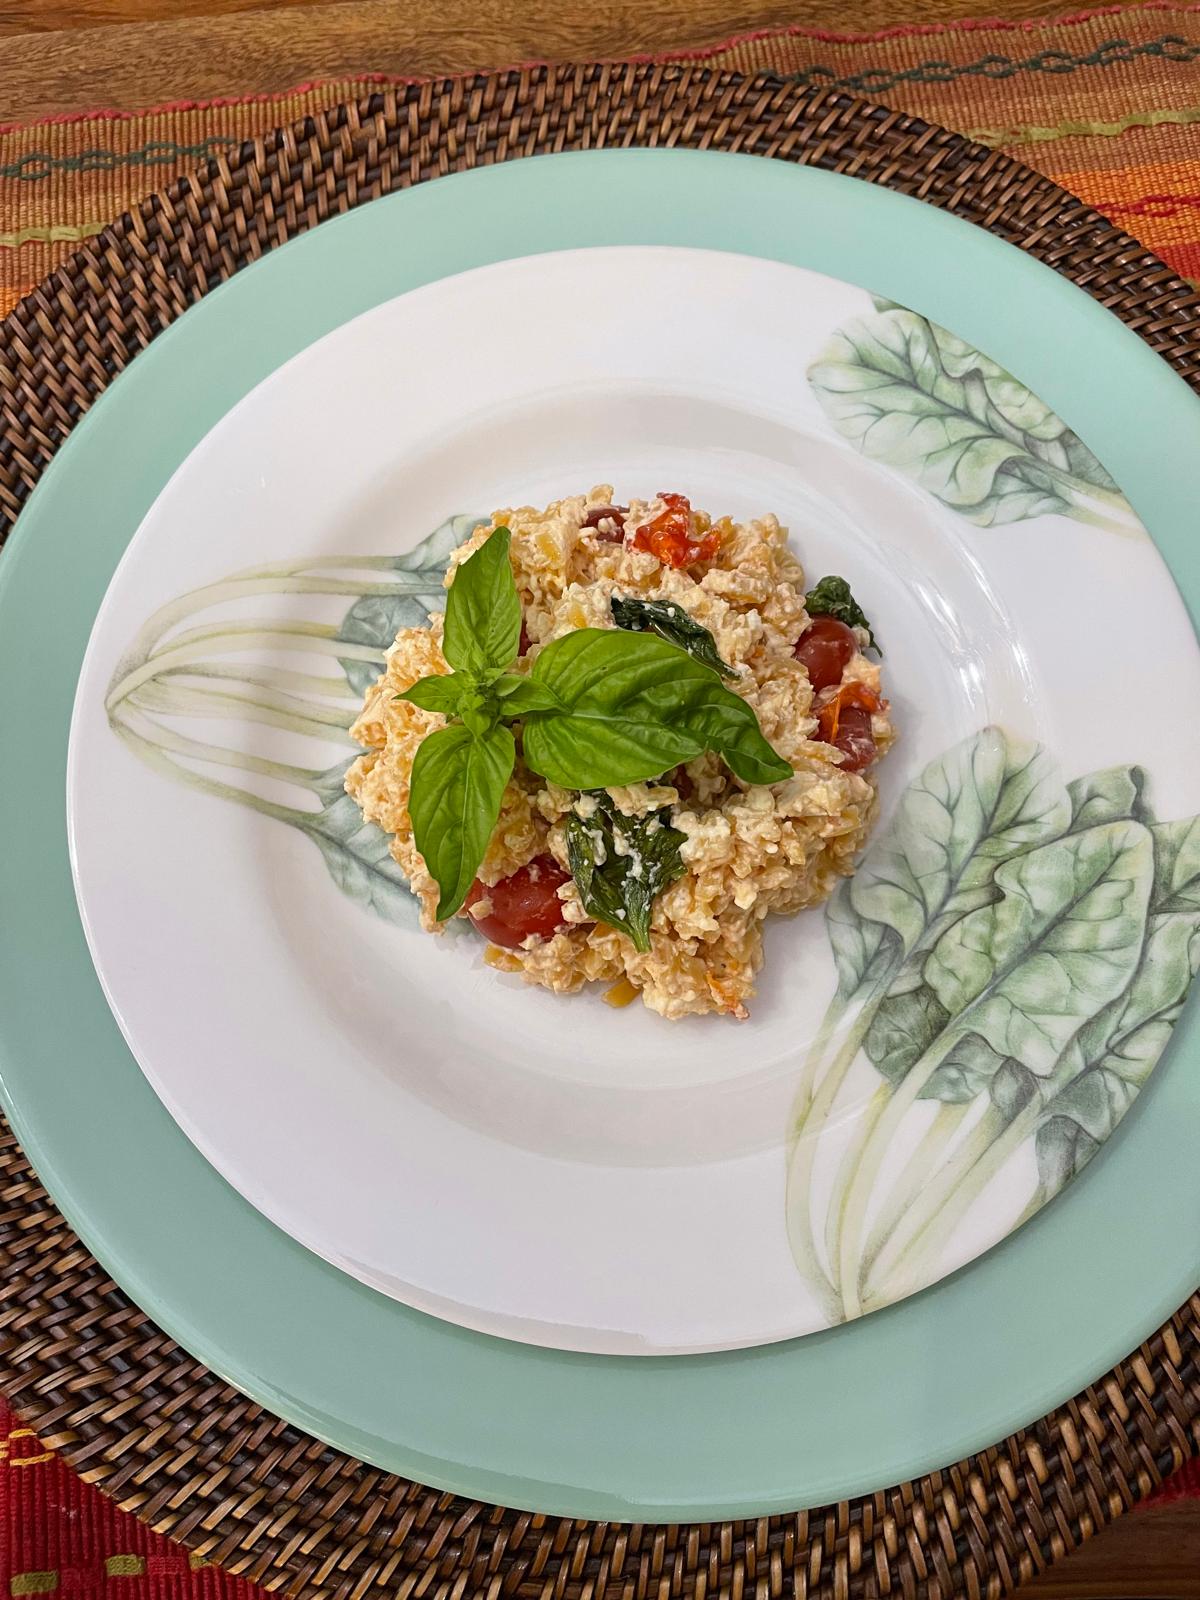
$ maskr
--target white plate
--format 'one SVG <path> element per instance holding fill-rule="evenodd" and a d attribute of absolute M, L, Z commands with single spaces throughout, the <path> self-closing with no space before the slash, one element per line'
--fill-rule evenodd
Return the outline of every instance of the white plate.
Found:
<path fill-rule="evenodd" d="M 404 894 L 369 864 L 370 839 L 325 847 L 262 808 L 315 811 L 337 793 L 281 783 L 262 763 L 334 773 L 353 753 L 340 731 L 370 662 L 342 671 L 331 639 L 262 632 L 302 621 L 338 632 L 352 607 L 361 638 L 379 618 L 372 583 L 436 596 L 437 577 L 406 577 L 403 560 L 367 570 L 355 557 L 401 557 L 447 521 L 615 483 L 619 498 L 677 488 L 714 514 L 778 513 L 813 580 L 833 570 L 849 578 L 877 628 L 900 741 L 883 766 L 884 830 L 911 780 L 972 739 L 977 756 L 1035 740 L 1065 781 L 1131 762 L 1149 770 L 1159 819 L 1196 810 L 1200 753 L 1179 735 L 1178 709 L 1200 696 L 1200 664 L 1183 608 L 1156 552 L 1117 493 L 1102 489 L 1003 526 L 978 526 L 945 503 L 960 492 L 907 443 L 847 438 L 808 371 L 857 317 L 877 332 L 898 323 L 861 291 L 795 268 L 722 253 L 635 247 L 544 255 L 480 269 L 407 294 L 341 328 L 272 375 L 213 430 L 172 478 L 131 543 L 97 619 L 76 698 L 68 776 L 71 849 L 83 922 L 107 996 L 135 1057 L 174 1118 L 222 1174 L 280 1227 L 347 1272 L 410 1304 L 484 1331 L 561 1347 L 626 1353 L 712 1350 L 786 1338 L 897 1297 L 990 1247 L 1041 1199 L 1054 1141 L 1046 1120 L 1014 1122 L 981 1187 L 927 1257 L 836 1301 L 818 1291 L 828 1198 L 882 1079 L 861 1054 L 799 1147 L 816 1267 L 798 1240 L 797 1151 L 787 1143 L 805 1063 L 838 981 L 820 912 L 769 927 L 765 970 L 751 1020 L 666 1023 L 638 1006 L 614 1012 L 593 995 L 560 1000 L 486 968 L 474 936 L 422 936 Z M 864 1243 L 915 1158 L 935 1184 L 980 1145 L 987 1093 L 960 1112 L 920 1099 L 899 1117 L 854 1232 Z M 276 724 L 290 694 L 331 719 L 327 739 Z M 1000 384 L 974 354 L 942 350 L 953 381 Z M 1030 429 L 1075 449 L 1054 418 L 1028 415 Z M 228 629 L 254 621 L 257 636 L 233 650 Z M 196 760 L 179 741 L 203 741 L 222 764 Z M 345 843 L 348 800 L 326 821 Z M 328 673 L 328 694 L 287 675 Z M 230 574 L 274 567 L 232 591 Z"/>

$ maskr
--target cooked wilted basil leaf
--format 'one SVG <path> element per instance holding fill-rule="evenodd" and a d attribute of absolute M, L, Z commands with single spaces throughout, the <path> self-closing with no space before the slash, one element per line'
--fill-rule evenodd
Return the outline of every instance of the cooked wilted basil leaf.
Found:
<path fill-rule="evenodd" d="M 711 632 L 693 620 L 687 611 L 677 603 L 668 601 L 645 601 L 614 596 L 611 600 L 611 610 L 616 626 L 627 631 L 653 633 L 685 650 L 698 661 L 711 668 L 727 679 L 735 679 L 739 674 L 720 657 Z"/>
<path fill-rule="evenodd" d="M 806 608 L 811 616 L 829 615 L 851 627 L 861 627 L 868 633 L 868 647 L 882 654 L 873 634 L 872 628 L 861 608 L 853 596 L 847 581 L 839 576 L 826 576 L 805 596 Z"/>
<path fill-rule="evenodd" d="M 653 903 L 659 892 L 683 874 L 684 867 L 679 850 L 687 836 L 669 824 L 669 808 L 641 817 L 627 817 L 619 811 L 605 793 L 584 797 L 596 801 L 594 811 L 585 819 L 572 810 L 566 824 L 569 866 L 588 914 L 628 935 L 640 952 L 649 951 L 649 929 Z"/>

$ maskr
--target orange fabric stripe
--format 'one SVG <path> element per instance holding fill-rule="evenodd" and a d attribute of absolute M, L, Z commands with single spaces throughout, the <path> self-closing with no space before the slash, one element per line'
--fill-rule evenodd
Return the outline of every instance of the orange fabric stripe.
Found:
<path fill-rule="evenodd" d="M 1200 240 L 1200 151 L 1195 159 L 1138 166 L 1122 172 L 1070 171 L 1059 175 L 1059 182 L 1159 254 Z"/>
<path fill-rule="evenodd" d="M 792 74 L 799 84 L 834 84 L 961 131 L 983 133 L 987 142 L 1046 173 L 1161 253 L 1188 249 L 1200 235 L 1200 95 L 1200 4 L 1152 0 L 1148 4 L 1100 6 L 1056 18 L 909 26 L 868 33 L 797 28 L 744 36 L 696 53 L 712 65 Z M 77 247 L 80 239 L 156 189 L 201 166 L 206 156 L 375 88 L 383 80 L 368 74 L 255 97 L 169 105 L 141 113 L 89 111 L 27 127 L 0 129 L 0 315 Z"/>

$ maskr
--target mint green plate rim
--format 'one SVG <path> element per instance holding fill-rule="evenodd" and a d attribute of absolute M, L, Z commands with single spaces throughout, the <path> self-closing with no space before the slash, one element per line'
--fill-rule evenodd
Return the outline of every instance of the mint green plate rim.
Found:
<path fill-rule="evenodd" d="M 681 151 L 618 151 L 539 157 L 430 182 L 327 223 L 249 267 L 170 326 L 101 397 L 43 474 L 0 564 L 0 991 L 0 1096 L 24 1148 L 71 1225 L 126 1292 L 193 1355 L 270 1410 L 350 1454 L 431 1485 L 510 1506 L 578 1517 L 669 1521 L 751 1516 L 838 1501 L 948 1465 L 1031 1422 L 1101 1375 L 1165 1321 L 1200 1282 L 1200 1169 L 1195 1160 L 1200 1022 L 1194 996 L 1163 1061 L 1116 1135 L 1071 1189 L 1017 1235 L 934 1289 L 848 1327 L 788 1343 L 715 1356 L 608 1358 L 538 1350 L 465 1331 L 404 1308 L 336 1271 L 280 1233 L 221 1180 L 172 1123 L 132 1060 L 105 1005 L 86 950 L 71 888 L 64 813 L 66 739 L 73 692 L 91 625 L 119 556 L 166 479 L 207 430 L 248 390 L 295 352 L 357 313 L 414 286 L 506 257 L 613 243 L 716 247 L 802 265 L 865 286 L 936 317 L 1019 375 L 1072 425 L 1118 478 L 1169 562 L 1195 620 L 1200 607 L 1200 401 L 1135 335 L 1063 278 L 974 226 L 865 182 L 761 158 Z"/>

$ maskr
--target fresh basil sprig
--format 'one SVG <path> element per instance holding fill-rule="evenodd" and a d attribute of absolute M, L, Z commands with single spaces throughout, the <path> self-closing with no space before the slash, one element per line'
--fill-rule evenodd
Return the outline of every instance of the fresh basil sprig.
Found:
<path fill-rule="evenodd" d="M 866 616 L 853 596 L 848 582 L 843 577 L 830 575 L 822 579 L 805 597 L 806 607 L 810 615 L 829 615 L 853 628 L 862 627 L 869 637 L 867 647 L 882 655 Z"/>
<path fill-rule="evenodd" d="M 750 784 L 775 784 L 791 776 L 792 768 L 778 756 L 762 734 L 751 705 L 724 686 L 715 672 L 673 645 L 651 634 L 632 634 L 613 629 L 580 629 L 559 637 L 541 651 L 532 668 L 532 678 L 555 695 L 562 709 L 531 714 L 525 720 L 523 750 L 526 765 L 562 787 L 576 789 L 606 788 L 654 779 L 673 767 L 710 751 L 720 754 L 737 777 Z"/>
<path fill-rule="evenodd" d="M 688 836 L 670 825 L 669 807 L 639 818 L 622 814 L 604 791 L 594 796 L 595 808 L 586 819 L 572 810 L 566 821 L 568 863 L 586 911 L 594 918 L 628 935 L 638 951 L 648 952 L 650 919 L 654 900 L 659 892 L 682 875 L 685 869 L 679 849 Z"/>
<path fill-rule="evenodd" d="M 651 632 L 687 651 L 693 658 L 710 667 L 726 679 L 736 679 L 739 674 L 720 657 L 712 633 L 694 620 L 682 606 L 672 601 L 649 601 L 613 596 L 610 603 L 613 619 L 619 629 L 636 632 Z"/>
<path fill-rule="evenodd" d="M 505 788 L 515 765 L 515 740 L 505 724 L 521 721 L 525 765 L 567 790 L 603 789 L 645 781 L 709 751 L 720 754 L 737 777 L 752 785 L 784 782 L 793 772 L 765 739 L 750 705 L 722 685 L 716 670 L 656 634 L 582 628 L 553 641 L 540 651 L 528 677 L 508 671 L 519 649 L 521 608 L 508 556 L 511 532 L 502 526 L 459 566 L 447 597 L 442 651 L 455 672 L 425 677 L 398 698 L 447 717 L 450 725 L 423 738 L 413 765 L 409 804 L 415 843 L 440 889 L 437 919 L 445 920 L 461 908 L 497 822 Z"/>

